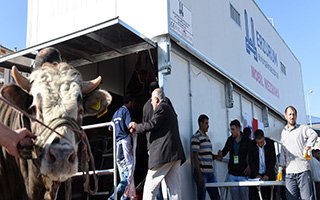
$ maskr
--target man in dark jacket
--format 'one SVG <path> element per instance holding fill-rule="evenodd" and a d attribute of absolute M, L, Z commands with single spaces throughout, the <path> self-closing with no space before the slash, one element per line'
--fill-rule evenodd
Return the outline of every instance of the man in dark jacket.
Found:
<path fill-rule="evenodd" d="M 249 152 L 249 163 L 251 171 L 250 178 L 258 178 L 263 181 L 268 181 L 275 180 L 275 171 L 276 157 L 274 145 L 274 141 L 270 139 L 265 137 L 263 130 L 257 129 L 254 133 L 254 140 L 251 145 Z M 261 190 L 263 199 L 270 199 L 270 187 L 262 187 Z M 256 188 L 252 187 L 250 189 L 250 199 L 258 199 L 259 197 Z"/>
<path fill-rule="evenodd" d="M 151 103 L 151 98 L 144 104 L 143 109 L 142 123 L 147 122 L 151 119 L 154 112 L 153 107 Z M 149 86 L 149 90 L 150 96 L 154 90 L 158 88 L 160 88 L 158 82 L 154 81 L 155 82 L 151 82 Z M 175 114 L 175 112 L 174 108 L 169 98 L 167 97 L 165 97 L 165 102 L 172 107 L 173 110 Z M 146 132 L 144 136 L 145 137 L 148 142 L 150 137 L 150 132 Z M 159 192 L 157 198 L 155 199 L 159 200 L 163 200 L 162 193 Z M 160 191 L 162 190 L 161 185 L 159 189 Z M 147 146 L 148 151 L 149 150 L 149 146 Z M 142 153 L 144 152 L 139 152 Z M 147 171 L 145 174 L 146 175 Z"/>
<path fill-rule="evenodd" d="M 249 142 L 250 142 L 248 137 L 244 137 L 241 131 L 241 126 L 240 121 L 236 119 L 230 122 L 230 128 L 232 135 L 228 138 L 222 151 L 219 150 L 218 155 L 218 160 L 222 160 L 222 157 L 226 156 L 229 152 L 228 173 L 228 182 L 235 182 L 246 181 L 247 179 L 248 164 L 247 162 L 249 146 Z M 231 187 L 231 196 L 233 200 L 247 200 L 249 196 L 249 189 L 246 187 Z"/>
<path fill-rule="evenodd" d="M 165 101 L 165 97 L 163 91 L 159 88 L 153 91 L 151 101 L 154 111 L 151 119 L 145 123 L 137 124 L 134 122 L 130 122 L 131 132 L 142 133 L 150 131 L 149 146 L 149 168 L 144 187 L 143 199 L 146 200 L 155 199 L 162 181 L 164 181 L 169 189 L 170 199 L 181 199 L 181 194 L 179 172 L 179 167 L 185 160 L 185 156 L 179 133 L 177 118 L 173 110 Z"/>

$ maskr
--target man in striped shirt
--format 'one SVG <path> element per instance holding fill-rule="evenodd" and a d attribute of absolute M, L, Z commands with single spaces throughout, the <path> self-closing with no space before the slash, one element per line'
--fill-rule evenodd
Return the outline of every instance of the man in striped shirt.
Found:
<path fill-rule="evenodd" d="M 213 165 L 213 161 L 216 156 L 212 152 L 212 146 L 211 142 L 207 133 L 209 126 L 209 119 L 207 115 L 201 114 L 198 119 L 199 130 L 193 135 L 191 139 L 192 151 L 192 155 L 193 171 L 195 180 L 197 187 L 197 196 L 198 200 L 206 200 L 206 191 L 205 184 L 210 183 L 217 182 L 214 173 Z M 217 188 L 215 187 L 213 188 L 207 188 L 210 198 L 214 200 L 219 200 L 220 196 Z"/>

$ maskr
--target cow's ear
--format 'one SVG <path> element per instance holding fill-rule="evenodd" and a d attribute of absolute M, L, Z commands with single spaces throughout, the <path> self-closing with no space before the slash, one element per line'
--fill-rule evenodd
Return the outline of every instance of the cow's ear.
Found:
<path fill-rule="evenodd" d="M 7 85 L 3 86 L 0 92 L 1 96 L 13 104 L 22 109 L 26 111 L 30 106 L 32 103 L 33 97 L 22 89 L 22 88 L 14 84 L 10 84 L 12 85 Z"/>
<path fill-rule="evenodd" d="M 110 104 L 112 100 L 112 98 L 110 94 L 107 91 L 99 89 L 94 91 L 84 98 L 84 115 L 87 116 L 92 116 L 96 115 L 98 117 L 102 116 L 104 114 L 108 111 L 107 109 Z"/>

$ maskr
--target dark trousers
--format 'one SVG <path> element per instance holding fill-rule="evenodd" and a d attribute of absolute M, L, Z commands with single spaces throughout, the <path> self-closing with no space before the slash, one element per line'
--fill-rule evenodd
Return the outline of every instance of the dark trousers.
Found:
<path fill-rule="evenodd" d="M 200 200 L 205 200 L 206 198 L 206 193 L 207 191 L 209 195 L 211 200 L 220 200 L 220 197 L 219 192 L 217 187 L 210 187 L 206 188 L 205 185 L 200 186 L 200 185 L 197 184 L 197 180 L 196 176 L 194 176 L 197 187 L 197 199 Z M 213 173 L 204 173 L 202 174 L 204 179 L 205 183 L 213 183 L 217 182 L 215 177 Z"/>
<path fill-rule="evenodd" d="M 315 182 L 315 191 L 316 189 L 315 193 L 318 200 L 320 200 L 320 182 Z"/>
<path fill-rule="evenodd" d="M 249 187 L 249 199 L 252 200 L 259 200 L 260 198 L 259 196 L 257 187 Z M 271 192 L 271 188 L 269 187 L 261 187 L 261 191 L 263 200 L 269 200 L 270 198 Z"/>

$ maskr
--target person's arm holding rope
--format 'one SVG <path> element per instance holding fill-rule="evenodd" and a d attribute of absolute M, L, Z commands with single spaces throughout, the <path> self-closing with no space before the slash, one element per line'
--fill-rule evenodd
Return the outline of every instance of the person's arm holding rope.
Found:
<path fill-rule="evenodd" d="M 32 133 L 28 130 L 26 128 L 22 128 L 15 131 L 12 130 L 5 126 L 4 124 L 0 123 L 0 145 L 5 147 L 9 154 L 10 154 L 16 157 L 19 157 L 20 154 L 19 153 L 18 146 L 25 146 L 32 145 L 31 137 L 32 138 L 34 137 Z"/>

